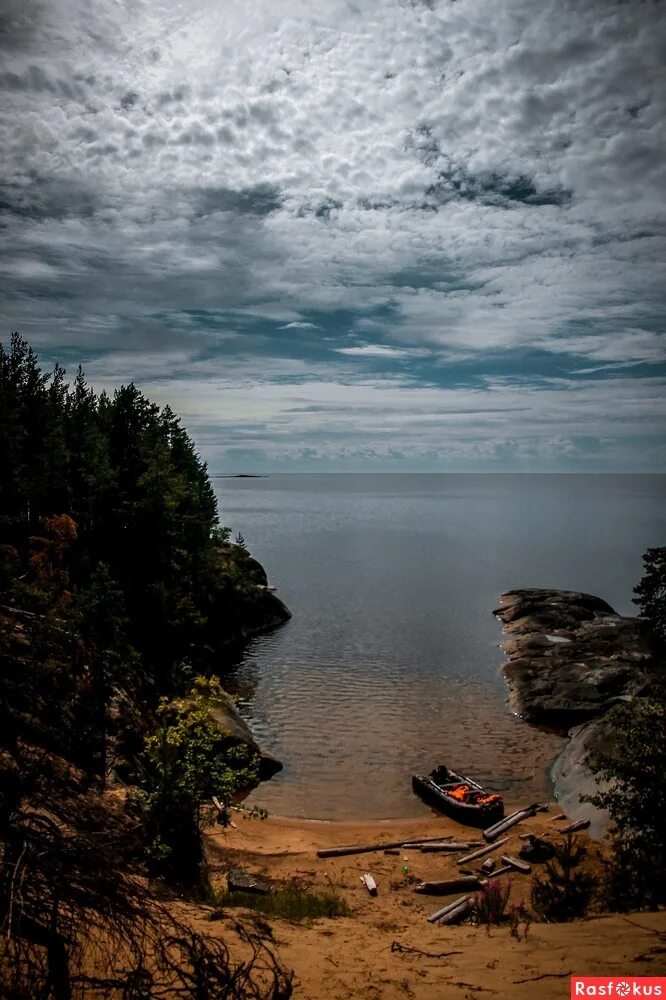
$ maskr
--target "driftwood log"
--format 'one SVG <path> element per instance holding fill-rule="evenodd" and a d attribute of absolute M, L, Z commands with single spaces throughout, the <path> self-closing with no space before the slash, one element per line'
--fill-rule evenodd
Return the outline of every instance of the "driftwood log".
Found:
<path fill-rule="evenodd" d="M 523 874 L 529 874 L 531 871 L 531 865 L 512 856 L 503 855 L 501 860 L 505 866 L 508 866 Z"/>
<path fill-rule="evenodd" d="M 426 881 L 419 883 L 414 890 L 418 894 L 437 895 L 444 895 L 467 890 L 472 891 L 480 889 L 483 883 L 479 877 L 475 876 L 462 876 L 439 881 Z"/>
<path fill-rule="evenodd" d="M 505 874 L 511 873 L 515 870 L 512 865 L 503 865 L 493 871 L 491 878 L 495 879 Z M 489 880 L 484 880 L 485 885 Z"/>
<path fill-rule="evenodd" d="M 509 840 L 507 836 L 495 844 L 491 844 L 467 855 L 457 861 L 458 865 L 462 865 L 475 860 L 497 849 Z"/>
<path fill-rule="evenodd" d="M 451 853 L 463 851 L 478 846 L 480 842 L 476 841 L 470 841 L 468 842 L 439 843 L 431 844 L 422 844 L 419 848 L 422 853 Z M 407 845 L 403 845 L 405 848 Z"/>
<path fill-rule="evenodd" d="M 338 857 L 363 853 L 368 853 L 395 848 L 404 848 L 416 844 L 439 843 L 444 839 L 440 836 L 438 837 L 423 838 L 417 841 L 407 841 L 404 839 L 397 841 L 378 843 L 369 845 L 344 846 L 321 849 L 316 852 L 318 858 L 323 858 Z"/>
<path fill-rule="evenodd" d="M 581 819 L 570 824 L 560 829 L 559 832 L 565 834 L 581 831 L 588 828 L 591 824 L 590 819 Z"/>
<path fill-rule="evenodd" d="M 444 924 L 452 923 L 461 918 L 467 911 L 471 904 L 471 896 L 465 895 L 454 902 L 442 908 L 430 915 L 427 919 L 429 923 L 433 923 L 438 922 Z"/>
<path fill-rule="evenodd" d="M 540 806 L 536 803 L 519 810 L 483 831 L 483 837 L 487 842 L 491 842 L 518 823 L 525 819 L 534 817 Z"/>

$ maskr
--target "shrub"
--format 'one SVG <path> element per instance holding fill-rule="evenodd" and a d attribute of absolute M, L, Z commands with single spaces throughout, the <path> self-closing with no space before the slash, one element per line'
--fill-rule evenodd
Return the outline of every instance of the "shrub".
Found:
<path fill-rule="evenodd" d="M 228 809 L 235 793 L 258 784 L 258 758 L 246 745 L 232 746 L 226 733 L 212 719 L 206 707 L 206 696 L 212 691 L 219 695 L 221 691 L 214 681 L 198 680 L 185 702 L 163 702 L 158 712 L 161 724 L 157 732 L 145 741 L 143 790 L 136 802 L 141 812 L 149 844 L 153 871 L 181 881 L 196 881 L 196 867 L 201 859 L 200 833 L 204 817 L 203 806 L 215 795 L 223 806 L 223 822 L 228 816 Z"/>
<path fill-rule="evenodd" d="M 666 784 L 663 779 L 666 768 L 666 700 L 662 687 L 653 697 L 636 699 L 633 703 L 616 706 L 609 715 L 617 735 L 615 744 L 606 751 L 590 755 L 586 763 L 598 777 L 609 784 L 605 790 L 587 799 L 597 806 L 608 809 L 613 825 L 612 831 L 614 852 L 607 869 L 607 901 L 611 908 L 622 910 L 645 907 L 654 908 L 666 899 Z"/>
<path fill-rule="evenodd" d="M 498 879 L 488 881 L 474 897 L 472 913 L 472 919 L 477 923 L 486 925 L 487 929 L 494 925 L 500 925 L 505 915 L 511 891 L 511 884 L 508 880 L 504 886 Z"/>
<path fill-rule="evenodd" d="M 547 922 L 566 922 L 583 916 L 587 911 L 598 883 L 596 878 L 582 865 L 587 855 L 587 847 L 570 833 L 561 844 L 554 844 L 555 857 L 544 865 L 544 874 L 534 878 L 531 891 L 531 904 L 536 914 Z"/>
<path fill-rule="evenodd" d="M 520 929 L 522 924 L 523 930 L 523 940 L 526 939 L 533 919 L 532 915 L 527 907 L 522 903 L 512 906 L 508 915 L 511 935 L 517 940 L 521 939 Z"/>

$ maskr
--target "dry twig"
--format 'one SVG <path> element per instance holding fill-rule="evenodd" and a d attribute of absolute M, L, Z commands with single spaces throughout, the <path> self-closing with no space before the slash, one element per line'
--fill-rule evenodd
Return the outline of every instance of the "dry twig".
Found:
<path fill-rule="evenodd" d="M 454 955 L 462 954 L 462 951 L 454 951 L 435 953 L 424 951 L 415 947 L 404 945 L 397 941 L 393 941 L 390 947 L 391 953 L 396 952 L 400 953 L 413 954 L 429 958 L 437 959 Z"/>

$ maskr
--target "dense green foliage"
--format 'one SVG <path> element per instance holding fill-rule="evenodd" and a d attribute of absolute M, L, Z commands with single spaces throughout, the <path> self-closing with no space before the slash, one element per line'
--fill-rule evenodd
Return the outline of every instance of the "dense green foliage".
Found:
<path fill-rule="evenodd" d="M 233 745 L 211 715 L 209 704 L 223 694 L 217 681 L 198 678 L 196 684 L 183 701 L 170 702 L 165 699 L 158 710 L 159 727 L 146 741 L 142 760 L 144 767 L 141 792 L 135 798 L 149 847 L 152 868 L 161 873 L 168 872 L 174 881 L 195 882 L 196 867 L 201 861 L 200 837 L 204 807 L 209 806 L 214 795 L 220 803 L 224 812 L 219 821 L 227 822 L 229 807 L 238 791 L 256 786 L 259 779 L 259 758 L 244 745 Z"/>
<path fill-rule="evenodd" d="M 608 871 L 608 896 L 610 905 L 621 910 L 656 906 L 666 901 L 666 768 L 666 701 L 662 687 L 654 697 L 635 699 L 633 703 L 620 705 L 613 709 L 611 718 L 617 737 L 612 747 L 591 756 L 587 763 L 607 788 L 590 799 L 595 805 L 610 810 L 614 851 Z"/>
<path fill-rule="evenodd" d="M 0 586 L 23 607 L 39 611 L 65 596 L 65 591 L 86 589 L 104 572 L 115 590 L 128 638 L 162 691 L 174 687 L 181 661 L 201 658 L 204 651 L 239 634 L 241 624 L 252 617 L 259 596 L 251 574 L 246 573 L 249 557 L 243 548 L 227 545 L 228 531 L 219 528 L 216 501 L 205 466 L 198 457 L 190 439 L 169 407 L 160 408 L 145 398 L 133 384 L 118 389 L 112 398 L 92 393 L 80 369 L 71 388 L 59 366 L 50 374 L 41 373 L 35 353 L 15 334 L 9 350 L 0 349 Z M 74 535 L 56 550 L 49 524 L 63 514 L 72 519 Z"/>
<path fill-rule="evenodd" d="M 664 676 L 664 654 L 666 650 L 666 547 L 649 548 L 643 556 L 644 576 L 634 590 L 642 618 L 649 624 L 656 641 L 654 652 L 657 669 L 655 681 L 647 696 L 616 706 L 608 717 L 616 736 L 612 744 L 590 756 L 586 762 L 600 782 L 603 790 L 587 799 L 595 805 L 608 810 L 612 822 L 613 854 L 608 866 L 606 892 L 608 905 L 619 910 L 658 906 L 666 901 L 666 722 L 666 682 Z"/>
<path fill-rule="evenodd" d="M 643 557 L 644 569 L 644 576 L 634 590 L 635 595 L 634 602 L 640 609 L 641 617 L 648 622 L 663 651 L 666 647 L 666 547 L 654 547 L 648 549 Z"/>
<path fill-rule="evenodd" d="M 4 629 L 0 649 L 7 657 L 0 692 L 11 707 L 15 732 L 34 730 L 92 776 L 104 777 L 113 767 L 127 775 L 155 716 L 160 695 L 182 694 L 194 670 L 214 660 L 222 646 L 256 624 L 267 596 L 258 584 L 265 578 L 244 547 L 228 543 L 228 530 L 219 527 L 216 501 L 206 470 L 186 432 L 168 407 L 160 409 L 130 384 L 109 396 L 93 394 L 80 369 L 72 387 L 66 385 L 63 368 L 44 374 L 32 349 L 15 334 L 7 351 L 0 345 L 0 604 L 15 627 Z M 172 769 L 184 766 L 177 753 L 190 753 L 197 738 L 205 758 L 211 737 L 202 723 L 190 731 L 187 752 L 171 730 Z M 183 804 L 182 783 L 148 768 L 149 775 Z M 210 773 L 206 795 L 218 781 L 220 797 L 227 797 L 228 773 Z M 31 635 L 20 659 L 14 651 L 16 622 Z M 197 795 L 190 797 L 193 814 L 198 810 Z"/>

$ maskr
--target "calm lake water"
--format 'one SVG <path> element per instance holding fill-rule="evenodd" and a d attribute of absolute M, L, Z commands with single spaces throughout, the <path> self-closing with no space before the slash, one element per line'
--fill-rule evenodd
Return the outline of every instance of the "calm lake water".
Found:
<path fill-rule="evenodd" d="M 266 566 L 270 581 L 293 612 L 293 619 L 278 631 L 253 641 L 233 674 L 241 710 L 262 742 L 284 762 L 284 771 L 255 792 L 251 800 L 278 814 L 333 819 L 409 817 L 427 811 L 411 793 L 410 774 L 444 761 L 514 796 L 536 796 L 547 788 L 547 767 L 561 744 L 560 737 L 534 728 L 508 714 L 501 671 L 500 626 L 491 613 L 503 591 L 518 587 L 554 587 L 589 591 L 605 599 L 621 613 L 633 614 L 632 588 L 642 575 L 641 555 L 647 547 L 666 544 L 666 476 L 295 474 L 253 479 L 216 478 L 222 522 L 242 533 L 252 554 Z"/>

